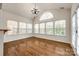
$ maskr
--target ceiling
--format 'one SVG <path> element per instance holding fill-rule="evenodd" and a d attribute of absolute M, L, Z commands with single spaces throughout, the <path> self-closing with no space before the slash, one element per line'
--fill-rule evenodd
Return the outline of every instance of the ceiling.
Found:
<path fill-rule="evenodd" d="M 2 9 L 16 14 L 21 16 L 30 18 L 31 20 L 33 17 L 33 13 L 32 15 L 31 11 L 34 6 L 34 3 L 3 3 L 2 5 Z M 41 11 L 47 10 L 52 9 L 50 10 L 55 9 L 60 9 L 60 7 L 64 7 L 64 9 L 70 9 L 72 5 L 71 3 L 38 3 L 36 4 L 38 9 Z"/>

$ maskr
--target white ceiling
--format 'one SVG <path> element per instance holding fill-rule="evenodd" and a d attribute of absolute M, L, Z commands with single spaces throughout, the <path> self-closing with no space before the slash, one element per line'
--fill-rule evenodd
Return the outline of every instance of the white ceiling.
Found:
<path fill-rule="evenodd" d="M 33 13 L 32 15 L 31 11 L 34 6 L 34 3 L 3 3 L 2 5 L 2 9 L 13 13 L 17 14 L 21 16 L 31 18 L 29 19 L 33 18 Z M 60 7 L 64 7 L 64 9 L 70 9 L 72 5 L 71 3 L 38 3 L 36 4 L 38 9 L 41 11 L 52 9 L 59 9 Z"/>

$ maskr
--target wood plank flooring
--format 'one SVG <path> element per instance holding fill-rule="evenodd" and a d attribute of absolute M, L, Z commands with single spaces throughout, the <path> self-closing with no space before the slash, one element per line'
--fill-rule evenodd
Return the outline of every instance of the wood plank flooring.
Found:
<path fill-rule="evenodd" d="M 74 54 L 74 53 L 71 46 L 70 45 L 70 44 L 59 42 L 54 41 L 40 38 L 32 37 L 28 38 L 15 41 L 4 43 L 4 56 L 73 56 Z"/>

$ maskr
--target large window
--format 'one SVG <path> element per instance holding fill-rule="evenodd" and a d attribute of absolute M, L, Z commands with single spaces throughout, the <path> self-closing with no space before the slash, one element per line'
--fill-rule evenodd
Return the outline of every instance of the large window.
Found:
<path fill-rule="evenodd" d="M 45 23 L 40 23 L 40 34 L 45 34 Z"/>
<path fill-rule="evenodd" d="M 53 22 L 47 22 L 46 25 L 46 34 L 53 35 Z"/>
<path fill-rule="evenodd" d="M 51 12 L 46 12 L 40 17 L 40 21 L 43 21 L 43 23 L 40 23 L 40 34 L 48 34 L 48 35 L 58 35 L 58 36 L 65 36 L 66 35 L 66 20 L 56 20 L 56 21 L 47 22 L 48 19 L 50 20 L 54 18 L 54 15 Z M 44 21 L 43 20 L 44 20 Z M 36 25 L 35 25 L 36 26 Z"/>
<path fill-rule="evenodd" d="M 60 21 L 55 21 L 55 26 L 54 31 L 55 29 L 55 35 L 64 36 L 66 35 L 65 31 L 66 33 L 66 21 L 64 20 L 58 20 Z"/>
<path fill-rule="evenodd" d="M 7 33 L 8 34 L 16 34 L 17 32 L 17 26 L 18 28 L 17 23 L 16 21 L 8 20 L 7 23 L 7 28 L 10 29 Z"/>
<path fill-rule="evenodd" d="M 34 28 L 34 32 L 37 33 L 39 33 L 39 24 L 35 24 Z"/>
<path fill-rule="evenodd" d="M 8 33 L 5 34 L 11 34 L 9 35 L 14 34 L 21 34 L 28 33 L 32 33 L 32 24 L 23 22 L 19 22 L 11 20 L 8 20 L 7 23 L 7 28 L 10 30 L 6 32 Z"/>
<path fill-rule="evenodd" d="M 66 20 L 55 20 L 57 21 L 46 22 L 38 24 L 35 24 L 35 31 L 34 29 L 35 33 L 38 33 L 40 30 L 40 34 L 44 34 L 53 35 L 62 36 L 66 36 Z M 38 26 L 39 25 L 41 26 Z"/>
<path fill-rule="evenodd" d="M 19 25 L 19 32 L 20 34 L 25 33 L 26 33 L 26 29 L 27 31 L 26 27 L 26 23 L 22 22 L 20 22 Z"/>
<path fill-rule="evenodd" d="M 27 33 L 32 33 L 32 24 L 27 24 Z"/>

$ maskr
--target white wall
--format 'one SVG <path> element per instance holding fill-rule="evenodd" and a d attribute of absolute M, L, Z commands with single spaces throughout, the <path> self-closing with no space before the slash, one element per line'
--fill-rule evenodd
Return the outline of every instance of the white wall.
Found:
<path fill-rule="evenodd" d="M 6 26 L 5 27 L 7 26 L 7 20 L 14 20 L 18 22 L 21 22 L 32 23 L 32 19 L 31 21 L 30 19 L 19 16 L 10 12 L 8 12 L 4 10 L 2 10 L 2 12 L 3 16 L 2 14 L 3 18 L 2 24 Z M 33 35 L 31 34 L 26 34 L 28 33 L 24 34 L 20 34 L 10 35 L 5 35 L 4 40 L 4 42 L 7 42 L 20 39 L 30 37 Z M 3 27 L 3 26 L 2 25 L 2 27 Z"/>
<path fill-rule="evenodd" d="M 19 40 L 25 38 L 31 37 L 33 35 L 31 34 L 16 34 L 14 35 L 5 35 L 4 40 L 4 42 L 14 41 L 15 40 Z"/>
<path fill-rule="evenodd" d="M 71 20 L 71 17 L 70 19 L 71 15 L 71 10 L 69 9 L 63 10 L 57 9 L 59 10 L 49 10 L 49 12 L 50 12 L 54 15 L 54 19 L 50 19 L 49 21 L 56 20 L 66 20 L 66 37 L 59 36 L 55 36 L 45 35 L 38 34 L 34 34 L 34 36 L 42 38 L 44 38 L 57 41 L 68 43 L 70 43 L 71 39 L 70 41 L 71 37 L 71 34 L 70 36 L 71 32 L 71 22 L 70 24 Z M 36 18 L 35 23 L 39 23 L 39 20 L 42 14 L 43 14 L 42 12 L 38 18 Z M 44 12 L 45 12 L 45 11 L 44 10 Z"/>

